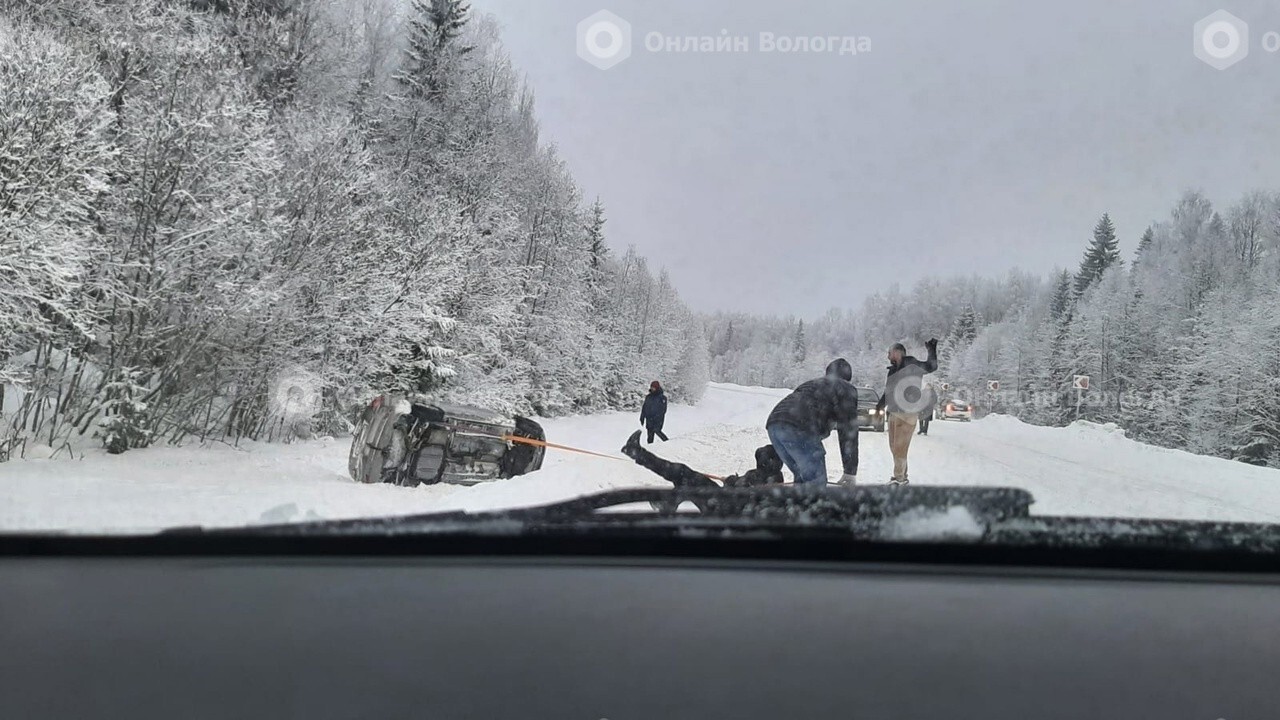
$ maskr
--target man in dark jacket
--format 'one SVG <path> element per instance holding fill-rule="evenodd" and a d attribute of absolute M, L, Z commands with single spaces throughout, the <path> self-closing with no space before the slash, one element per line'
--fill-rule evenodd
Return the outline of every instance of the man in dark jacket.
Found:
<path fill-rule="evenodd" d="M 648 444 L 653 443 L 655 435 L 665 442 L 669 439 L 663 432 L 663 427 L 667 410 L 667 400 L 664 392 L 659 382 L 655 380 L 650 384 L 650 391 L 644 401 L 640 418 L 641 425 L 648 430 L 647 439 Z"/>
<path fill-rule="evenodd" d="M 931 339 L 926 344 L 928 352 L 927 360 L 923 362 L 906 354 L 905 346 L 895 343 L 888 352 L 889 363 L 885 390 L 877 409 L 887 410 L 887 426 L 889 443 L 894 462 L 894 468 L 890 483 L 896 485 L 908 485 L 908 470 L 907 455 L 918 417 L 925 400 L 922 385 L 923 376 L 937 370 L 937 339 Z"/>
<path fill-rule="evenodd" d="M 639 464 L 669 481 L 677 488 L 721 488 L 712 478 L 691 468 L 684 464 L 668 461 L 641 447 L 640 442 L 641 431 L 636 431 L 628 440 L 621 452 Z M 782 461 L 772 446 L 766 444 L 755 451 L 756 467 L 740 475 L 732 475 L 722 479 L 723 487 L 727 488 L 778 485 L 783 484 Z M 680 504 L 678 500 L 665 501 L 650 501 L 653 509 L 662 513 L 674 513 Z M 691 500 L 701 511 L 706 512 L 710 503 L 705 499 Z"/>
<path fill-rule="evenodd" d="M 824 377 L 803 383 L 775 406 L 766 423 L 766 429 L 774 449 L 793 474 L 796 483 L 821 487 L 828 483 L 823 441 L 834 429 L 838 433 L 843 469 L 841 484 L 851 486 L 855 484 L 858 467 L 858 392 L 852 381 L 852 367 L 841 357 L 829 364 Z"/>
<path fill-rule="evenodd" d="M 938 397 L 934 387 L 930 384 L 926 384 L 923 391 L 923 407 L 919 414 L 919 435 L 927 435 L 930 423 L 936 410 Z"/>
<path fill-rule="evenodd" d="M 640 441 L 641 431 L 635 431 L 621 451 L 637 463 L 669 481 L 677 488 L 717 488 L 722 487 L 708 476 L 694 470 L 686 465 L 665 460 L 642 448 Z M 756 467 L 740 475 L 732 475 L 722 479 L 723 487 L 754 487 L 783 483 L 782 469 L 783 463 L 772 446 L 766 444 L 755 451 Z"/>

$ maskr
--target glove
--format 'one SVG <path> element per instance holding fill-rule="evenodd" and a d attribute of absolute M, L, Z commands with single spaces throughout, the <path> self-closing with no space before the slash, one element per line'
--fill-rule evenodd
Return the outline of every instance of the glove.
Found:
<path fill-rule="evenodd" d="M 930 349 L 935 349 L 938 343 L 938 339 L 934 338 L 926 342 L 926 347 Z"/>
<path fill-rule="evenodd" d="M 842 475 L 840 482 L 841 485 L 845 486 L 852 487 L 856 485 L 856 475 L 846 473 Z"/>

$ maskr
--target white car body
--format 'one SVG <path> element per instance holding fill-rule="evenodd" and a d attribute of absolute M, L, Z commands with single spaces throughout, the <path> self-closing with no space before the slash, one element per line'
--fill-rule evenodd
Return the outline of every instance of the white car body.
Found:
<path fill-rule="evenodd" d="M 973 406 L 967 403 L 953 401 L 939 405 L 938 418 L 942 420 L 952 420 L 971 421 L 973 418 Z"/>

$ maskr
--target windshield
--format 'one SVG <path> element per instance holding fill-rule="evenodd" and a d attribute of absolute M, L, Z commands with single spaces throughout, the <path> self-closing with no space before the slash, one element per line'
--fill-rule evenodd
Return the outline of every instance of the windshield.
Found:
<path fill-rule="evenodd" d="M 1280 168 L 1279 17 L 1270 3 L 1148 0 L 1133 3 L 632 1 L 593 4 L 515 0 L 145 0 L 0 3 L 0 532 L 149 533 L 176 527 L 228 528 L 533 507 L 615 490 L 808 491 L 876 499 L 918 488 L 1009 488 L 1027 492 L 1033 516 L 1280 523 Z M 939 532 L 968 527 L 944 512 Z"/>

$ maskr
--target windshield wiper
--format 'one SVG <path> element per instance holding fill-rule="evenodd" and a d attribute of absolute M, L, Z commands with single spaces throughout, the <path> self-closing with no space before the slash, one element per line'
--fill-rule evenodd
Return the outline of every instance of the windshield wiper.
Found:
<path fill-rule="evenodd" d="M 1280 525 L 1158 519 L 1031 515 L 1034 497 L 1025 490 L 1010 487 L 886 486 L 807 488 L 790 486 L 745 488 L 633 488 L 613 490 L 540 506 L 483 512 L 453 512 L 220 529 L 176 528 L 166 535 L 246 535 L 276 537 L 392 537 L 423 536 L 492 537 L 707 538 L 760 540 L 805 539 L 884 543 L 944 543 L 1006 548 L 1050 547 L 1095 551 L 1135 550 L 1177 554 L 1225 552 L 1280 557 Z"/>
<path fill-rule="evenodd" d="M 1033 497 L 1025 490 L 1003 487 L 956 487 L 934 486 L 904 487 L 873 486 L 853 488 L 833 487 L 815 489 L 791 487 L 755 488 L 635 488 L 608 491 L 541 506 L 478 513 L 456 512 L 253 527 L 251 532 L 276 535 L 348 534 L 365 535 L 458 533 L 481 534 L 614 534 L 624 530 L 684 534 L 694 529 L 713 530 L 728 534 L 794 533 L 834 535 L 855 539 L 911 539 L 918 536 L 945 536 L 978 541 L 993 527 L 1010 520 L 1028 517 Z"/>
<path fill-rule="evenodd" d="M 193 555 L 216 556 L 315 555 L 493 557 L 526 556 L 821 560 L 919 564 L 1162 570 L 1280 574 L 1280 524 L 1032 515 L 1034 498 L 1023 489 L 1001 487 L 873 486 L 814 490 L 791 487 L 703 489 L 641 488 L 614 490 L 541 506 L 488 512 L 455 512 L 233 528 L 175 528 L 153 536 L 0 536 L 0 555 Z"/>

